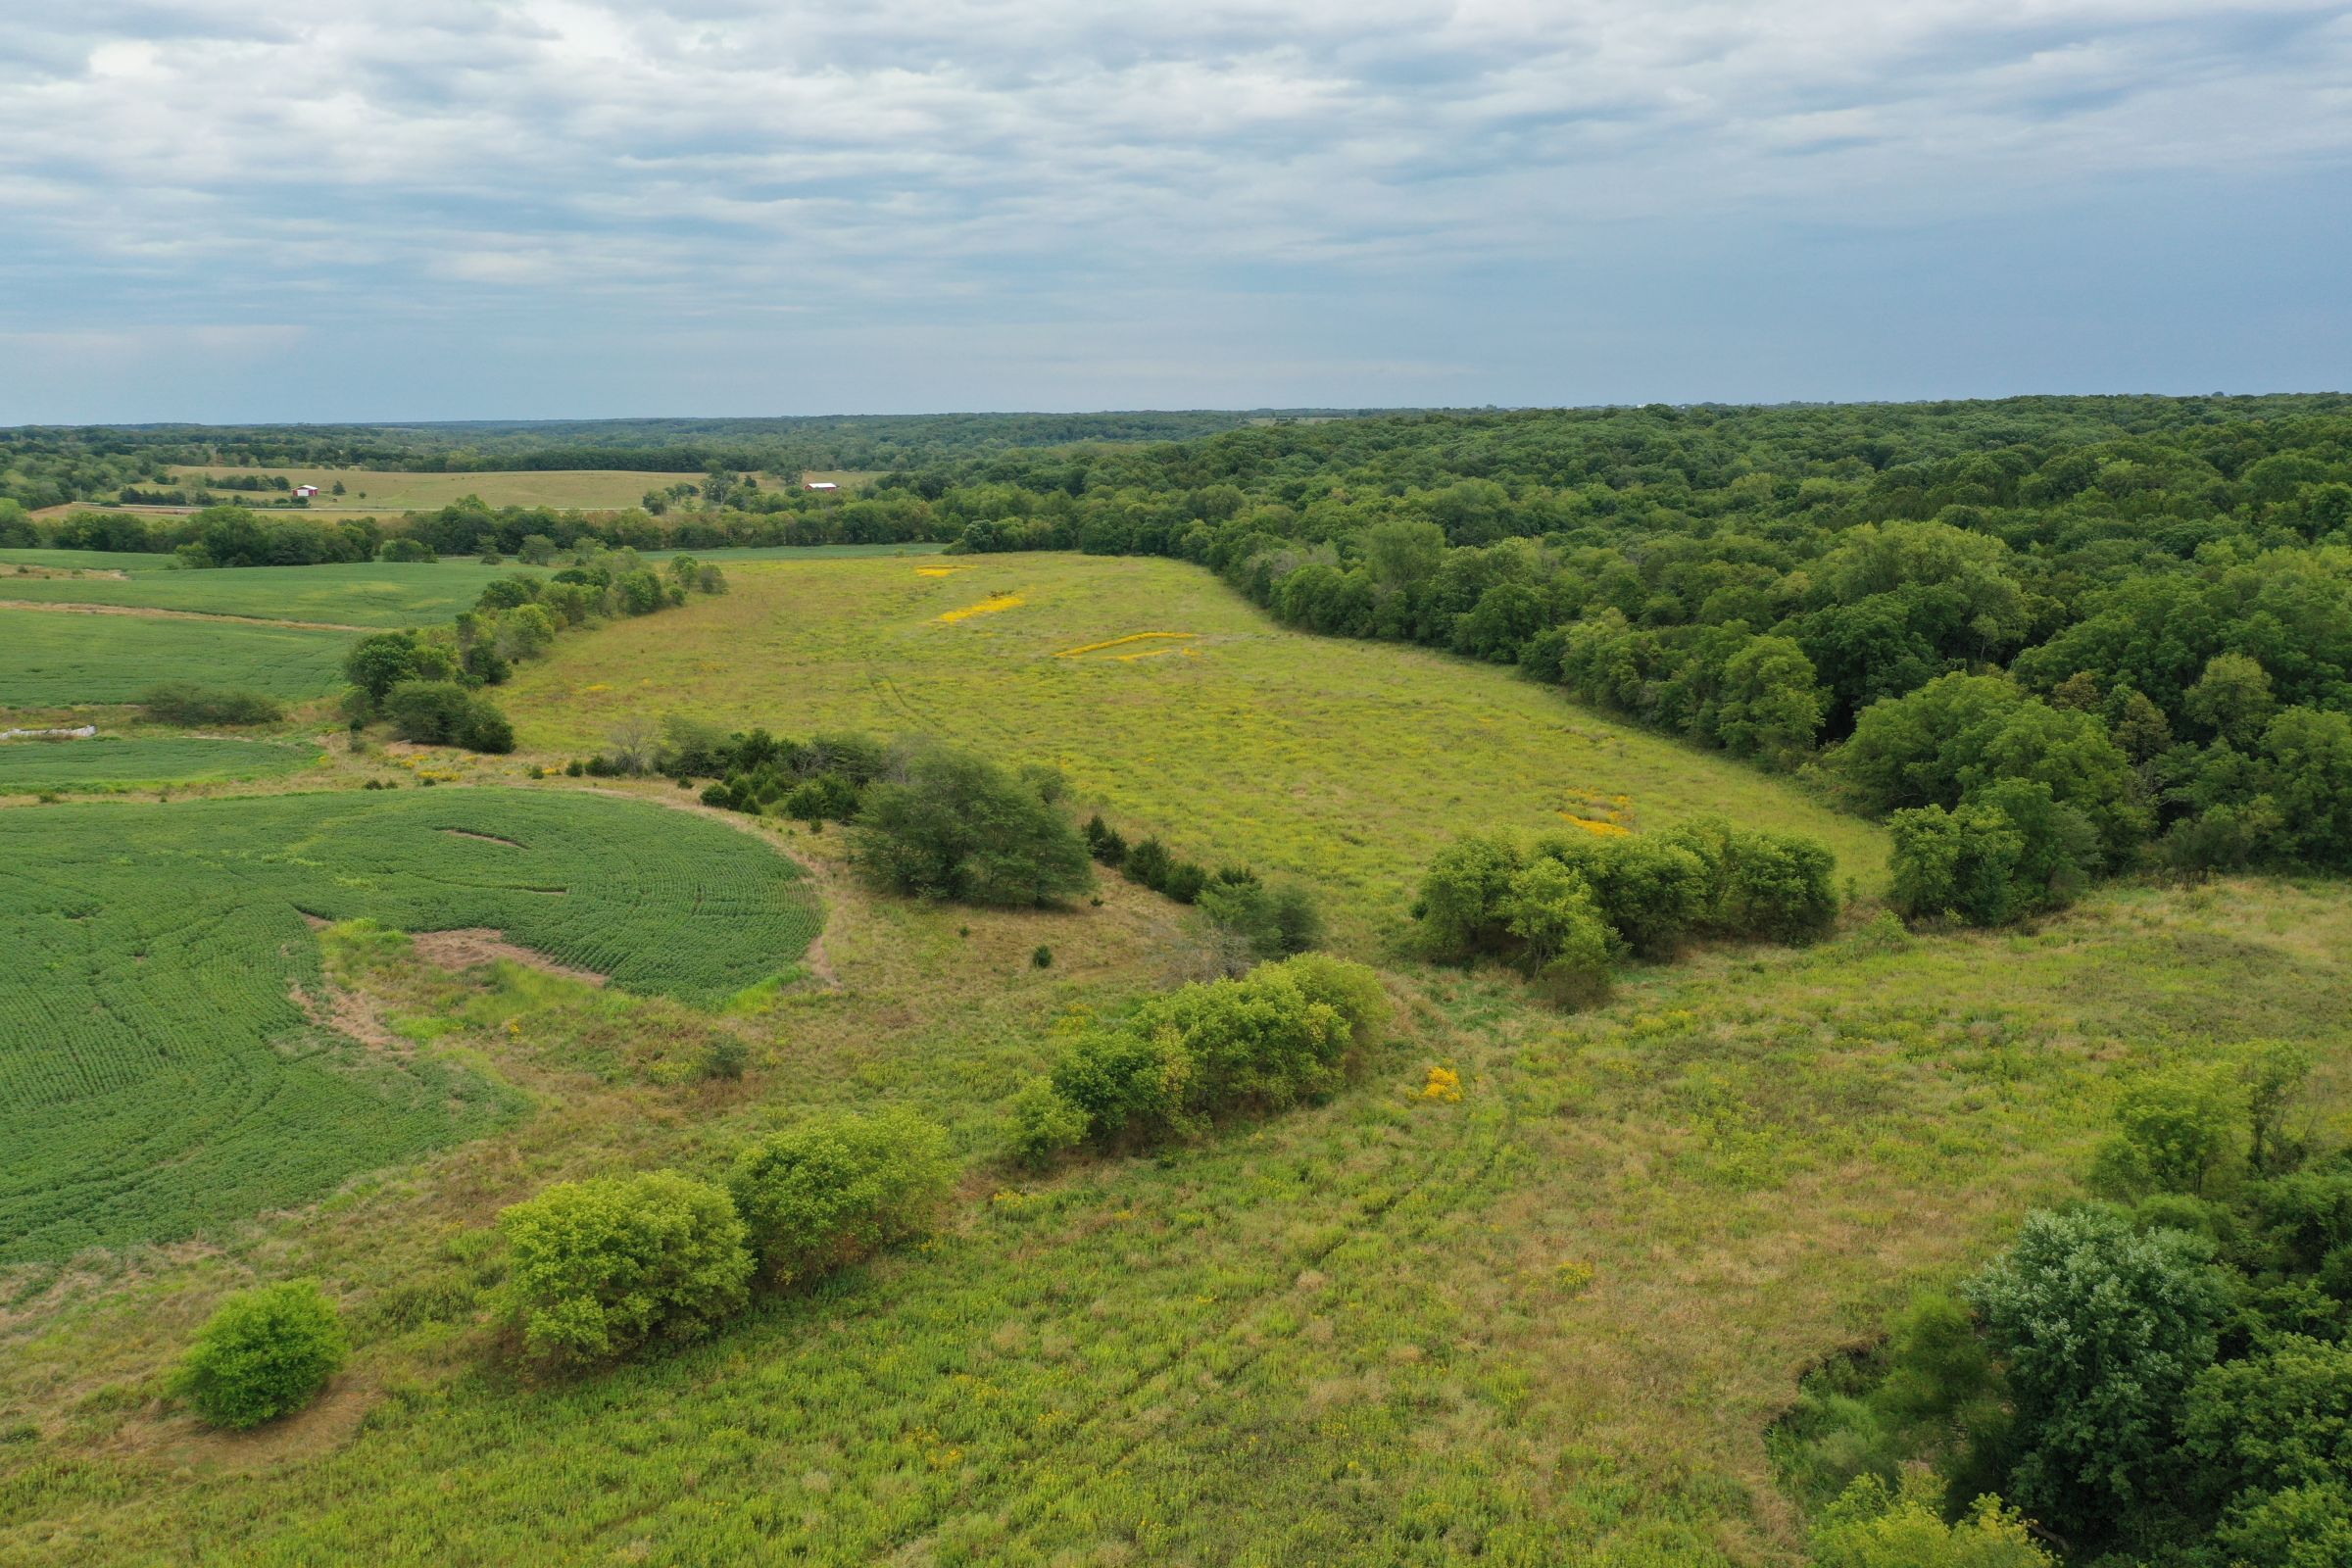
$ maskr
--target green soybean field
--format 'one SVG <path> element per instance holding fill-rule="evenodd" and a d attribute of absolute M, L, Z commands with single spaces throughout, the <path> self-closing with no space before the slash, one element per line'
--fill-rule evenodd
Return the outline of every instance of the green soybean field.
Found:
<path fill-rule="evenodd" d="M 45 791 L 108 791 L 188 783 L 245 781 L 284 774 L 312 764 L 321 755 L 312 746 L 221 738 L 164 736 L 101 736 L 89 740 L 64 741 L 24 740 L 0 743 L 0 794 Z"/>
<path fill-rule="evenodd" d="M 493 568 L 470 559 L 436 563 L 365 563 L 178 571 L 145 571 L 126 576 L 0 576 L 0 598 L 41 603 L 90 604 L 369 628 L 397 628 L 446 621 L 475 605 L 484 585 L 503 575 L 544 576 L 549 569 L 511 563 Z"/>
<path fill-rule="evenodd" d="M 24 808 L 0 813 L 0 951 L 10 955 L 9 985 L 0 988 L 0 1263 L 62 1258 L 82 1248 L 174 1239 L 326 1192 L 346 1178 L 477 1134 L 513 1113 L 514 1092 L 456 1062 L 367 1048 L 330 1028 L 314 921 L 368 917 L 406 931 L 496 927 L 512 942 L 635 990 L 709 1004 L 786 968 L 813 939 L 822 915 L 795 864 L 743 832 L 685 813 L 581 794 L 482 788 L 400 794 L 350 793 Z"/>
<path fill-rule="evenodd" d="M 178 677 L 293 700 L 318 697 L 339 687 L 341 660 L 356 636 L 349 632 L 192 619 L 0 609 L 0 708 L 124 703 L 164 679 Z"/>

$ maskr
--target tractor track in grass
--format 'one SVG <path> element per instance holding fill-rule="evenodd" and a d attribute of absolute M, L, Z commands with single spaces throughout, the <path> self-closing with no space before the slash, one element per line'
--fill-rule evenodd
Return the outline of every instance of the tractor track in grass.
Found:
<path fill-rule="evenodd" d="M 223 612 L 74 602 L 0 600 L 0 610 L 17 610 L 71 613 L 122 615 L 149 618 L 229 622 L 293 629 L 337 631 L 365 634 L 381 629 L 353 624 L 255 616 Z"/>

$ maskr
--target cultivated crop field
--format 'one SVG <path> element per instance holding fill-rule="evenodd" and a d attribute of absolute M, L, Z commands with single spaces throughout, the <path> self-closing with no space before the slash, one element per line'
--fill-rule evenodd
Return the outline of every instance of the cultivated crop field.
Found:
<path fill-rule="evenodd" d="M 1822 837 L 1837 849 L 1841 871 L 1875 887 L 1886 859 L 1883 831 L 1728 760 L 1619 725 L 1501 670 L 1414 650 L 1314 637 L 1279 628 L 1202 570 L 1173 562 L 1029 555 L 748 565 L 730 572 L 733 591 L 654 623 L 619 624 L 524 669 L 511 688 L 524 745 L 585 754 L 628 713 L 673 711 L 796 735 L 839 727 L 944 737 L 1010 760 L 1058 764 L 1082 797 L 1205 862 L 1237 859 L 1309 875 L 1364 926 L 1395 926 L 1428 854 L 1464 824 L 1566 831 L 1569 818 L 1659 827 L 1705 811 Z"/>
<path fill-rule="evenodd" d="M 479 789 L 386 795 L 346 793 L 152 805 L 60 807 L 0 812 L 0 947 L 10 955 L 11 983 L 0 995 L 0 1263 L 63 1257 L 78 1248 L 173 1239 L 320 1194 L 344 1177 L 477 1132 L 514 1109 L 510 1094 L 451 1060 L 382 1054 L 333 1031 L 316 941 L 306 920 L 373 919 L 403 930 L 495 929 L 519 946 L 639 991 L 709 1004 L 791 966 L 814 935 L 821 916 L 791 862 L 728 827 L 596 797 Z"/>
<path fill-rule="evenodd" d="M 340 662 L 354 639 L 351 632 L 187 617 L 164 617 L 53 610 L 0 609 L 0 708 L 125 703 L 162 680 L 187 677 L 292 701 L 328 694 L 341 684 Z"/>
<path fill-rule="evenodd" d="M 366 563 L 170 572 L 142 572 L 125 578 L 86 577 L 0 578 L 0 598 L 41 603 L 91 604 L 370 628 L 394 628 L 444 622 L 473 606 L 485 584 L 501 575 L 544 576 L 549 569 L 509 563 L 493 568 L 468 559 L 434 563 Z"/>
<path fill-rule="evenodd" d="M 544 507 L 553 509 L 614 510 L 637 506 L 647 492 L 682 482 L 701 483 L 703 473 L 564 469 L 441 473 L 313 467 L 271 468 L 212 468 L 180 466 L 171 469 L 175 482 L 186 484 L 210 475 L 216 478 L 280 474 L 292 485 L 311 484 L 320 487 L 310 512 L 396 514 L 405 511 L 430 511 L 473 495 L 492 507 Z M 269 501 L 284 493 L 223 490 L 214 492 L 219 501 Z M 339 480 L 347 493 L 334 496 L 330 488 Z"/>
<path fill-rule="evenodd" d="M 0 794 L 65 790 L 119 790 L 199 782 L 246 781 L 287 774 L 311 764 L 321 756 L 314 747 L 198 736 L 101 736 L 87 740 L 0 742 Z"/>

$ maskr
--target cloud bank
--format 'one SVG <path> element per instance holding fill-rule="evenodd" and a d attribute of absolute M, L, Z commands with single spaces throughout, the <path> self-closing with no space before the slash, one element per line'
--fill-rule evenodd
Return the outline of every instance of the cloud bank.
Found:
<path fill-rule="evenodd" d="M 881 0 L 864 4 L 207 0 L 58 6 L 0 2 L 0 419 L 503 415 L 1938 394 L 2067 387 L 2345 384 L 2352 193 L 2352 6 L 2290 1 L 1908 0 L 1903 4 L 1319 0 L 1284 5 Z"/>

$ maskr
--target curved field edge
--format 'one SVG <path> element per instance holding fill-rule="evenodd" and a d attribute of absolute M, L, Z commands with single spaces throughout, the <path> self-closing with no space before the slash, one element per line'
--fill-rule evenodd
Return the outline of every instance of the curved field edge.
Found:
<path fill-rule="evenodd" d="M 48 807 L 0 812 L 0 947 L 13 955 L 12 984 L 0 989 L 0 1263 L 61 1258 L 80 1249 L 174 1239 L 327 1192 L 345 1178 L 481 1133 L 514 1110 L 514 1094 L 457 1061 L 366 1048 L 330 1027 L 314 921 L 368 918 L 408 931 L 493 928 L 520 946 L 636 990 L 711 1005 L 791 966 L 817 933 L 822 913 L 797 865 L 750 836 L 688 814 L 572 792 L 452 789 Z"/>
<path fill-rule="evenodd" d="M 584 756 L 631 714 L 672 712 L 797 735 L 832 728 L 938 735 L 1007 761 L 1058 765 L 1083 801 L 1208 864 L 1238 860 L 1312 879 L 1353 934 L 1397 927 L 1428 856 L 1464 826 L 1574 832 L 1571 816 L 1651 828 L 1705 813 L 1822 838 L 1865 892 L 1883 886 L 1887 840 L 1879 825 L 1834 810 L 1798 786 L 1714 754 L 1614 722 L 1506 670 L 1410 647 L 1318 637 L 1281 627 L 1200 566 L 1156 559 L 1028 555 L 961 557 L 947 577 L 890 559 L 747 565 L 730 570 L 731 592 L 647 622 L 620 622 L 521 670 L 503 696 L 526 747 Z M 1019 596 L 1019 607 L 944 625 L 938 615 L 997 596 Z M 1121 659 L 1147 631 L 1175 652 L 1148 660 Z"/>

